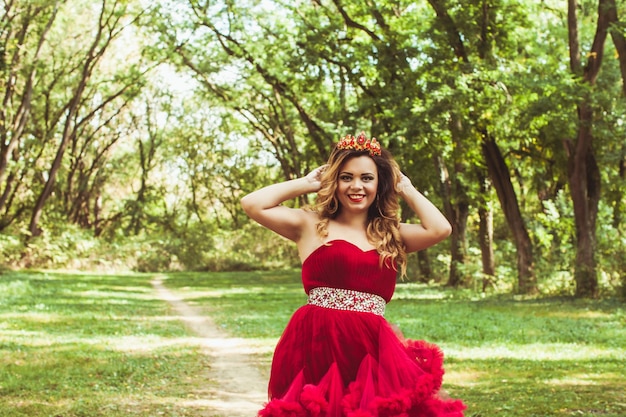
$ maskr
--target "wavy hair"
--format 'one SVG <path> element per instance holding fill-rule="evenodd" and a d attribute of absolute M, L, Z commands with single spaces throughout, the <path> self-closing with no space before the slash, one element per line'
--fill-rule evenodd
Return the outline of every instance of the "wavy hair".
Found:
<path fill-rule="evenodd" d="M 399 234 L 399 214 L 400 208 L 396 186 L 400 178 L 400 169 L 390 153 L 383 148 L 380 156 L 371 156 L 368 150 L 339 149 L 335 145 L 328 160 L 328 165 L 321 177 L 321 187 L 318 192 L 316 202 L 313 208 L 318 214 L 321 220 L 316 225 L 317 233 L 322 239 L 328 236 L 327 228 L 330 220 L 336 218 L 341 208 L 336 195 L 340 170 L 347 161 L 355 157 L 364 156 L 370 156 L 377 166 L 378 174 L 378 186 L 376 200 L 368 209 L 366 234 L 369 242 L 375 247 L 380 256 L 381 267 L 385 264 L 401 271 L 403 277 L 406 273 L 406 251 Z"/>

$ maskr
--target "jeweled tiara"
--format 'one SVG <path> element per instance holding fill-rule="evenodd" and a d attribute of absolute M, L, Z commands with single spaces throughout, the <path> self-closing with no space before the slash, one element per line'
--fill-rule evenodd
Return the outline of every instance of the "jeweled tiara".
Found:
<path fill-rule="evenodd" d="M 381 156 L 381 146 L 377 139 L 375 138 L 368 139 L 363 131 L 357 137 L 355 137 L 352 135 L 347 135 L 340 139 L 337 145 L 337 149 L 346 150 L 369 151 L 370 156 Z"/>

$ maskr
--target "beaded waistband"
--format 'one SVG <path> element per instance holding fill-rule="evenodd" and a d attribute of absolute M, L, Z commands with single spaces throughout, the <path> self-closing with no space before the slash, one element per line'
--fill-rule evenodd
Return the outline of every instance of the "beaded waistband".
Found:
<path fill-rule="evenodd" d="M 368 312 L 383 316 L 385 311 L 386 302 L 383 297 L 373 294 L 351 290 L 326 287 L 318 287 L 310 290 L 307 304 L 334 309 L 355 311 L 362 312 Z"/>

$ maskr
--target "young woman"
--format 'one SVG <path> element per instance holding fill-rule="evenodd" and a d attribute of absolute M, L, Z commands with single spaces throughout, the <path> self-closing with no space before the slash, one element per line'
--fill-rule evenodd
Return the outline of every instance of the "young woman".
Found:
<path fill-rule="evenodd" d="M 309 297 L 308 303 L 294 313 L 275 350 L 269 385 L 269 401 L 258 415 L 265 417 L 462 417 L 465 406 L 460 400 L 443 399 L 439 394 L 443 373 L 443 355 L 437 346 L 421 341 L 405 340 L 383 317 L 384 311 L 394 292 L 397 274 L 406 271 L 406 254 L 427 248 L 445 239 L 451 232 L 450 224 L 437 208 L 414 187 L 391 156 L 375 138 L 369 139 L 362 132 L 358 137 L 346 136 L 335 145 L 327 164 L 314 170 L 305 177 L 268 186 L 246 196 L 240 201 L 246 213 L 258 223 L 295 242 L 302 262 L 302 277 L 304 288 Z M 316 205 L 310 209 L 292 209 L 280 204 L 307 193 L 317 193 Z M 419 224 L 399 223 L 399 197 L 403 198 L 420 220 Z"/>

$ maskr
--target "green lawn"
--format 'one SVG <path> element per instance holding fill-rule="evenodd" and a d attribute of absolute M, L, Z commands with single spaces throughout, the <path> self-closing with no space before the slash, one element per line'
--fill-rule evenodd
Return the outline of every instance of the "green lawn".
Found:
<path fill-rule="evenodd" d="M 202 398 L 211 384 L 206 375 L 207 364 L 198 343 L 177 320 L 173 320 L 167 305 L 157 299 L 150 285 L 151 276 L 138 274 L 118 275 L 75 274 L 46 272 L 12 273 L 0 274 L 0 416 L 145 416 L 199 416 L 207 414 L 194 399 Z M 584 301 L 561 298 L 516 299 L 510 296 L 489 296 L 482 298 L 475 293 L 432 288 L 414 284 L 400 284 L 385 317 L 400 327 L 408 338 L 422 338 L 441 345 L 446 354 L 446 375 L 443 386 L 452 396 L 463 398 L 469 406 L 466 416 L 542 416 L 626 416 L 626 315 L 624 304 L 614 301 Z M 293 311 L 305 301 L 297 271 L 213 273 L 184 273 L 167 275 L 164 284 L 191 303 L 204 309 L 225 330 L 259 347 L 256 359 L 260 369 L 267 372 L 273 346 Z"/>
<path fill-rule="evenodd" d="M 200 346 L 186 331 L 183 325 L 170 317 L 168 306 L 155 298 L 148 275 L 105 275 L 46 273 L 6 273 L 0 276 L 0 416 L 57 417 L 92 416 L 200 416 L 201 410 L 194 406 L 193 397 L 200 394 L 198 385 L 209 384 L 209 380 L 202 380 L 208 365 L 200 353 Z"/>

